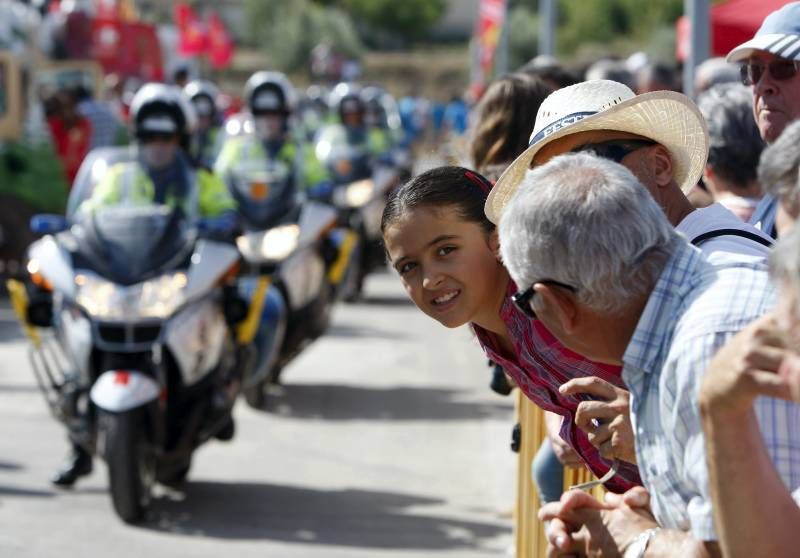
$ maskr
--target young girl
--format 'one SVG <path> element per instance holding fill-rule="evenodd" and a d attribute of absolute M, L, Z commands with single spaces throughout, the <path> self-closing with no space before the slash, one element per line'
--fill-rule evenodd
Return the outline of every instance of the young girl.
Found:
<path fill-rule="evenodd" d="M 441 167 L 419 175 L 392 193 L 383 212 L 382 231 L 388 256 L 412 301 L 425 313 L 447 327 L 454 328 L 469 323 L 488 357 L 502 366 L 526 396 L 543 409 L 563 416 L 560 436 L 577 453 L 596 476 L 601 477 L 609 470 L 610 465 L 575 424 L 576 407 L 584 398 L 562 394 L 558 387 L 573 378 L 595 376 L 624 389 L 619 367 L 594 363 L 566 349 L 536 320 L 532 320 L 516 308 L 509 298 L 517 289 L 498 257 L 498 236 L 494 226 L 484 215 L 484 205 L 492 184 L 480 175 L 460 167 Z M 612 491 L 621 492 L 641 483 L 636 466 L 621 461 L 618 472 L 605 486 Z"/>

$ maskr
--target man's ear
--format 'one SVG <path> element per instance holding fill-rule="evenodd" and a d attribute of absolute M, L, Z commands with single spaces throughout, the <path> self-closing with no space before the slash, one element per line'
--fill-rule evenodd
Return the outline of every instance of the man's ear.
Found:
<path fill-rule="evenodd" d="M 579 324 L 581 316 L 573 294 L 561 288 L 545 284 L 537 283 L 534 287 L 537 296 L 541 297 L 541 303 L 545 310 L 542 314 L 546 312 L 554 319 L 558 320 L 564 332 L 571 333 L 575 331 Z"/>
<path fill-rule="evenodd" d="M 658 143 L 651 151 L 653 166 L 652 172 L 656 182 L 660 186 L 665 186 L 669 184 L 673 181 L 673 171 L 671 157 L 668 149 Z"/>

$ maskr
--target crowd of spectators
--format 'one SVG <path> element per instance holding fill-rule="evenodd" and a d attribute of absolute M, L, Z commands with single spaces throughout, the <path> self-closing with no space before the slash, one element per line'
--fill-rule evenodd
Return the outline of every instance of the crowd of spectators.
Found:
<path fill-rule="evenodd" d="M 449 327 L 469 321 L 488 356 L 502 365 L 522 393 L 545 410 L 548 435 L 535 460 L 533 474 L 543 503 L 540 518 L 548 523 L 549 556 L 788 556 L 796 554 L 795 526 L 800 524 L 800 234 L 793 226 L 800 213 L 800 115 L 800 2 L 791 2 L 768 16 L 755 36 L 722 59 L 710 59 L 696 69 L 694 100 L 682 94 L 678 70 L 640 55 L 623 60 L 600 59 L 575 78 L 551 58 L 540 57 L 491 84 L 472 112 L 464 163 L 489 179 L 457 167 L 428 172 L 394 194 L 383 218 L 389 258 L 399 257 L 401 280 L 419 308 Z M 415 234 L 478 225 L 507 272 L 492 271 L 502 297 L 499 318 L 481 307 L 461 320 L 440 318 L 434 307 L 461 295 L 470 273 L 456 276 L 433 259 L 405 254 Z M 561 466 L 584 466 L 606 479 L 607 497 L 603 503 L 579 489 L 562 493 Z M 447 182 L 464 191 L 472 181 L 486 198 L 486 223 L 443 189 Z M 455 210 L 420 211 L 425 203 Z M 450 291 L 437 296 L 436 284 L 448 285 Z M 513 315 L 507 304 L 510 297 L 521 314 Z M 414 218 L 424 225 L 413 232 Z"/>

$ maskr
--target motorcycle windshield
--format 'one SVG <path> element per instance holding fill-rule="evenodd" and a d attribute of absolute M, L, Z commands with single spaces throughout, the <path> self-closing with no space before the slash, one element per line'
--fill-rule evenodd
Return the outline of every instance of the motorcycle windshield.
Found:
<path fill-rule="evenodd" d="M 371 177 L 371 160 L 365 144 L 351 144 L 348 139 L 347 130 L 342 125 L 328 125 L 320 130 L 315 143 L 316 154 L 319 160 L 326 164 L 334 182 L 340 184 Z"/>
<path fill-rule="evenodd" d="M 250 155 L 235 163 L 226 176 L 226 181 L 232 196 L 236 201 L 241 215 L 249 228 L 262 229 L 271 227 L 294 207 L 297 202 L 293 185 L 293 176 L 290 164 L 284 160 L 269 158 L 262 146 L 254 144 L 252 149 L 242 150 Z M 259 142 L 255 137 L 248 141 Z"/>
<path fill-rule="evenodd" d="M 117 283 L 132 284 L 159 273 L 186 258 L 195 238 L 196 206 L 196 194 L 191 169 L 177 169 L 170 178 L 171 182 L 158 183 L 163 177 L 149 173 L 137 160 L 135 149 L 113 149 L 90 153 L 80 170 L 68 204 L 68 216 L 74 225 L 73 232 L 78 242 L 77 257 L 78 263 Z"/>

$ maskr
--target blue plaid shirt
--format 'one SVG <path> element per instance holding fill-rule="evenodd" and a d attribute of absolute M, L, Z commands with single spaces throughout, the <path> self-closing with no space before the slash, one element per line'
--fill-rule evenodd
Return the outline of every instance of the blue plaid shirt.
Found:
<path fill-rule="evenodd" d="M 702 378 L 712 355 L 736 333 L 773 306 L 775 299 L 763 258 L 717 253 L 707 259 L 695 248 L 682 243 L 663 271 L 647 303 L 623 358 L 623 378 L 630 389 L 631 418 L 636 437 L 636 454 L 641 477 L 651 496 L 652 510 L 661 527 L 690 531 L 700 540 L 716 540 L 698 399 Z M 763 397 L 756 400 L 755 409 L 768 452 L 784 482 L 791 491 L 800 487 L 800 405 Z"/>

